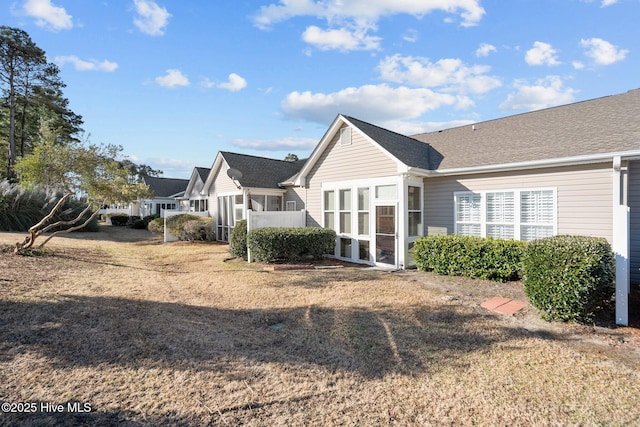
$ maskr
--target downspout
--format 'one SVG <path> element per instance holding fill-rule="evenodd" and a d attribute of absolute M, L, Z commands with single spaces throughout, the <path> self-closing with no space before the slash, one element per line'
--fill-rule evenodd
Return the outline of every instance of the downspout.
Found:
<path fill-rule="evenodd" d="M 616 306 L 615 316 L 617 325 L 628 326 L 629 316 L 629 308 L 628 304 L 630 289 L 630 262 L 629 258 L 630 248 L 630 210 L 627 203 L 627 193 L 628 171 L 627 166 L 622 164 L 622 160 L 620 156 L 613 157 L 613 238 L 612 247 L 615 257 L 615 266 L 616 270 L 615 279 L 616 290 L 615 294 Z"/>

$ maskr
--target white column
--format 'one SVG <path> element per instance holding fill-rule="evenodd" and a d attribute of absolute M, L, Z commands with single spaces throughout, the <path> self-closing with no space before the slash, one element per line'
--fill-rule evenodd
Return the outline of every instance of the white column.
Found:
<path fill-rule="evenodd" d="M 615 255 L 616 278 L 615 276 L 616 290 L 615 294 L 616 300 L 616 324 L 627 326 L 629 319 L 629 311 L 628 302 L 630 290 L 630 261 L 629 257 L 630 249 L 629 235 L 630 231 L 630 211 L 627 205 L 627 194 L 626 190 L 627 168 L 623 167 L 620 156 L 613 159 L 613 237 L 612 248 Z"/>

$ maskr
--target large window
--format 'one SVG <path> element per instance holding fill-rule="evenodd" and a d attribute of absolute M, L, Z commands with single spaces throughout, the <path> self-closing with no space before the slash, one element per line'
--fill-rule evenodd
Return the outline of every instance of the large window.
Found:
<path fill-rule="evenodd" d="M 335 194 L 333 190 L 329 191 L 324 191 L 324 227 L 326 228 L 335 229 L 335 205 L 334 194 Z"/>
<path fill-rule="evenodd" d="M 369 194 L 369 188 L 358 188 L 358 235 L 369 235 Z"/>
<path fill-rule="evenodd" d="M 339 232 L 345 234 L 351 234 L 351 189 L 345 189 L 343 190 L 339 190 L 339 223 Z"/>
<path fill-rule="evenodd" d="M 532 240 L 552 236 L 554 232 L 555 216 L 555 200 L 553 191 L 547 190 L 540 190 L 536 191 L 523 191 L 520 195 L 520 201 L 521 209 L 520 216 L 522 240 Z"/>
<path fill-rule="evenodd" d="M 456 234 L 460 235 L 477 236 L 477 237 L 481 236 L 481 195 L 473 193 L 456 194 Z"/>
<path fill-rule="evenodd" d="M 244 196 L 242 195 L 236 195 L 234 198 L 234 223 L 241 220 L 244 219 L 243 215 L 244 211 Z"/>
<path fill-rule="evenodd" d="M 538 190 L 525 190 L 482 192 L 463 192 L 455 194 L 455 232 L 459 235 L 463 235 L 509 239 L 516 239 L 528 241 L 550 236 L 555 233 L 556 217 L 556 193 L 554 189 L 542 189 Z"/>
<path fill-rule="evenodd" d="M 495 192 L 486 194 L 486 220 L 487 224 L 486 235 L 489 237 L 507 239 L 513 239 L 515 236 L 515 205 L 514 192 Z"/>
<path fill-rule="evenodd" d="M 421 192 L 421 188 L 416 186 L 408 186 L 408 197 L 407 201 L 408 215 L 408 236 L 413 237 L 422 235 L 422 218 L 421 199 L 422 201 Z"/>
<path fill-rule="evenodd" d="M 193 212 L 206 212 L 208 209 L 208 199 L 193 199 L 191 200 L 190 201 L 190 211 Z"/>

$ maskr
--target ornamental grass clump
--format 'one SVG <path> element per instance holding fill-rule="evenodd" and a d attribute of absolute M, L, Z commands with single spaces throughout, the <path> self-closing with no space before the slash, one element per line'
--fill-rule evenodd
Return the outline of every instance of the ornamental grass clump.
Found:
<path fill-rule="evenodd" d="M 585 323 L 593 321 L 595 314 L 610 302 L 615 292 L 615 267 L 614 256 L 608 242 L 602 238 L 579 236 L 557 236 L 529 242 L 523 258 L 524 288 L 531 304 L 541 311 L 542 318 L 549 320 L 570 321 Z"/>

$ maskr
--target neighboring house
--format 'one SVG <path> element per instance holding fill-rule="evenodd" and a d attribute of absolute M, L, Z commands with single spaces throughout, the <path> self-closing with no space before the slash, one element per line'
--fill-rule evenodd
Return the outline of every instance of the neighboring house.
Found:
<path fill-rule="evenodd" d="M 279 211 L 304 209 L 300 202 L 287 197 L 289 191 L 279 184 L 297 173 L 304 164 L 304 160 L 292 161 L 277 160 L 266 158 L 226 152 L 219 152 L 214 162 L 200 194 L 208 196 L 208 211 L 215 220 L 216 226 L 217 239 L 221 241 L 228 241 L 231 231 L 238 220 L 247 219 L 247 210 L 260 211 Z"/>
<path fill-rule="evenodd" d="M 348 261 L 401 269 L 414 265 L 411 250 L 416 239 L 423 235 L 452 234 L 530 240 L 558 234 L 573 234 L 603 237 L 611 243 L 616 254 L 617 288 L 617 323 L 626 324 L 628 317 L 626 305 L 630 281 L 640 283 L 640 98 L 640 88 L 626 93 L 408 137 L 345 115 L 337 116 L 307 160 L 289 162 L 226 152 L 219 152 L 206 179 L 195 170 L 185 198 L 215 218 L 218 240 L 227 241 L 236 222 L 247 217 L 247 210 L 306 210 L 306 225 L 333 228 L 337 234 L 335 257 Z"/>
<path fill-rule="evenodd" d="M 143 178 L 143 182 L 148 185 L 153 197 L 148 199 L 143 199 L 137 202 L 137 208 L 140 212 L 140 216 L 157 215 L 161 215 L 163 210 L 177 210 L 180 205 L 179 198 L 183 197 L 189 181 L 184 179 L 153 177 L 148 176 Z"/>
<path fill-rule="evenodd" d="M 618 282 L 640 281 L 640 124 L 640 89 L 626 93 L 415 136 L 409 138 L 347 116 L 338 115 L 298 175 L 285 183 L 299 200 L 305 200 L 309 224 L 334 228 L 338 234 L 335 256 L 345 260 L 401 268 L 412 265 L 410 250 L 416 237 L 431 234 L 457 234 L 528 240 L 559 234 L 575 234 L 605 237 L 617 253 Z"/>
<path fill-rule="evenodd" d="M 181 200 L 181 205 L 180 210 L 195 213 L 203 213 L 209 211 L 209 195 L 204 190 L 205 183 L 212 169 L 199 167 L 195 167 L 190 178 L 183 197 Z"/>

